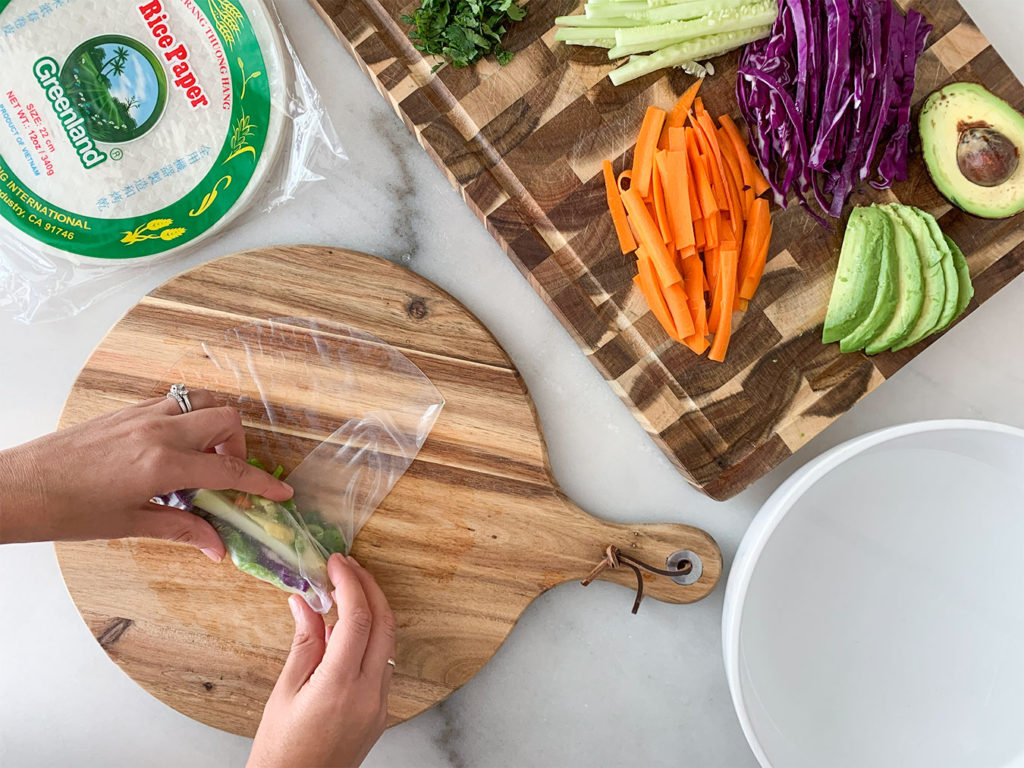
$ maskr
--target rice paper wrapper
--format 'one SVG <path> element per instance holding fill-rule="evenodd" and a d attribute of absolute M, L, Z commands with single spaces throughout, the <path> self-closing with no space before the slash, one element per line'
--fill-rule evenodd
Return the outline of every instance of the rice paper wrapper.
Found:
<path fill-rule="evenodd" d="M 272 0 L 141 0 L 137 2 L 100 2 L 96 0 L 0 0 L 0 309 L 27 323 L 56 320 L 75 315 L 103 295 L 146 284 L 172 259 L 186 258 L 195 246 L 235 222 L 243 224 L 293 198 L 303 186 L 321 178 L 346 158 L 318 93 L 291 44 Z"/>
<path fill-rule="evenodd" d="M 221 402 L 240 410 L 245 428 L 248 454 L 270 471 L 279 466 L 285 480 L 295 488 L 295 497 L 284 505 L 234 492 L 179 492 L 171 502 L 192 509 L 212 521 L 238 568 L 288 591 L 300 593 L 321 614 L 331 609 L 331 586 L 326 573 L 326 560 L 332 551 L 347 553 L 360 529 L 415 458 L 443 408 L 444 398 L 416 365 L 399 350 L 373 335 L 341 324 L 302 318 L 278 318 L 234 328 L 217 344 L 206 344 L 178 362 L 167 378 L 216 393 Z"/>

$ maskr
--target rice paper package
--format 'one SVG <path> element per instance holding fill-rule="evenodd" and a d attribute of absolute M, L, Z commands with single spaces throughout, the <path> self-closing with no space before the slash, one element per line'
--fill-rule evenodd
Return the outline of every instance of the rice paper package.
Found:
<path fill-rule="evenodd" d="M 0 0 L 0 304 L 25 322 L 54 319 L 75 314 L 105 292 L 142 273 L 156 260 L 170 258 L 217 232 L 246 211 L 266 211 L 287 200 L 343 154 L 316 92 L 289 42 L 271 0 L 147 0 Z"/>
<path fill-rule="evenodd" d="M 167 378 L 212 391 L 242 414 L 250 460 L 284 478 L 295 490 L 294 498 L 282 504 L 248 494 L 197 489 L 181 490 L 158 501 L 191 510 L 209 520 L 223 540 L 234 564 L 242 571 L 287 591 L 301 594 L 315 611 L 325 613 L 332 607 L 325 561 L 334 552 L 347 553 L 360 529 L 415 458 L 443 407 L 444 399 L 422 371 L 399 350 L 376 337 L 344 325 L 298 318 L 281 318 L 232 329 L 220 344 L 208 344 L 183 358 Z"/>

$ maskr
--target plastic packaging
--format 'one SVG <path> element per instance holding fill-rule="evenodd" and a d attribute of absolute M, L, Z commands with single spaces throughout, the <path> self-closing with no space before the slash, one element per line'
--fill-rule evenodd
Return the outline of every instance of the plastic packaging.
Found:
<path fill-rule="evenodd" d="M 257 215 L 291 199 L 304 184 L 321 178 L 328 165 L 344 157 L 329 119 L 284 30 L 271 0 L 79 0 L 10 0 L 0 3 L 0 239 L 0 306 L 25 322 L 52 320 L 75 314 L 108 291 L 145 277 L 155 262 L 170 259 L 244 215 Z"/>
<path fill-rule="evenodd" d="M 443 407 L 444 399 L 419 368 L 400 351 L 371 335 L 344 325 L 300 318 L 280 318 L 231 329 L 220 344 L 208 344 L 181 359 L 166 379 L 217 393 L 220 400 L 240 410 L 246 430 L 248 454 L 269 469 L 280 464 L 280 473 L 295 489 L 295 497 L 283 505 L 243 494 L 181 491 L 163 501 L 200 513 L 214 524 L 239 569 L 302 596 L 321 614 L 331 609 L 330 588 L 325 562 L 331 551 L 347 552 L 360 529 L 415 458 Z"/>

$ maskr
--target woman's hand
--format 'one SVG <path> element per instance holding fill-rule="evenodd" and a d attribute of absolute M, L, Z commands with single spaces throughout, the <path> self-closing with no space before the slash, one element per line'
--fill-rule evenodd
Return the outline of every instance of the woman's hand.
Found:
<path fill-rule="evenodd" d="M 333 630 L 299 596 L 288 598 L 295 621 L 295 633 L 291 651 L 266 707 L 252 749 L 247 768 L 346 768 L 359 765 L 385 729 L 392 668 L 388 661 L 395 656 L 395 620 L 383 593 L 370 574 L 350 558 L 332 555 L 327 565 L 340 618 Z"/>
<path fill-rule="evenodd" d="M 229 407 L 217 407 L 211 393 L 197 390 L 189 395 L 194 411 L 182 414 L 176 400 L 156 398 L 91 420 L 0 453 L 0 543 L 35 541 L 151 537 L 192 544 L 216 562 L 222 559 L 226 550 L 209 523 L 188 512 L 151 503 L 149 499 L 185 488 L 234 489 L 281 501 L 293 495 L 289 486 L 245 462 L 245 439 L 239 414 Z"/>

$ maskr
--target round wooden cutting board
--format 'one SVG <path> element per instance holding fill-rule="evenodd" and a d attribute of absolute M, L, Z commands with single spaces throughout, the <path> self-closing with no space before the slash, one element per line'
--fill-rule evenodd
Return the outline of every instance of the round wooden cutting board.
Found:
<path fill-rule="evenodd" d="M 399 626 L 397 668 L 389 704 L 390 722 L 404 721 L 440 701 L 472 677 L 497 650 L 529 603 L 548 588 L 586 576 L 609 545 L 663 569 L 670 554 L 686 549 L 700 557 L 702 574 L 688 586 L 663 577 L 644 579 L 648 597 L 677 604 L 700 600 L 715 587 L 721 572 L 721 554 L 709 534 L 686 525 L 614 525 L 589 516 L 565 497 L 552 477 L 534 408 L 518 372 L 490 333 L 458 302 L 423 278 L 385 260 L 353 252 L 317 247 L 275 247 L 229 256 L 191 270 L 153 291 L 117 323 L 91 356 L 70 393 L 60 422 L 63 428 L 167 390 L 172 373 L 206 344 L 218 344 L 230 329 L 271 318 L 304 317 L 353 326 L 373 334 L 402 351 L 435 385 L 447 401 L 421 452 L 357 536 L 352 554 L 378 579 L 395 612 Z M 56 544 L 61 569 L 71 595 L 94 636 L 111 658 L 141 686 L 180 712 L 215 727 L 250 737 L 255 732 L 266 700 L 287 655 L 293 626 L 283 593 L 236 570 L 228 560 L 216 565 L 189 547 L 153 540 L 127 540 Z M 295 465 L 303 444 L 311 448 L 330 434 L 331 413 L 323 413 L 323 433 L 280 435 L 286 469 Z M 296 385 L 281 410 L 310 408 L 308 388 Z M 635 587 L 631 570 L 606 570 L 600 578 Z M 253 449 L 255 425 L 242 410 Z M 628 612 L 633 597 L 624 590 L 620 610 Z"/>

